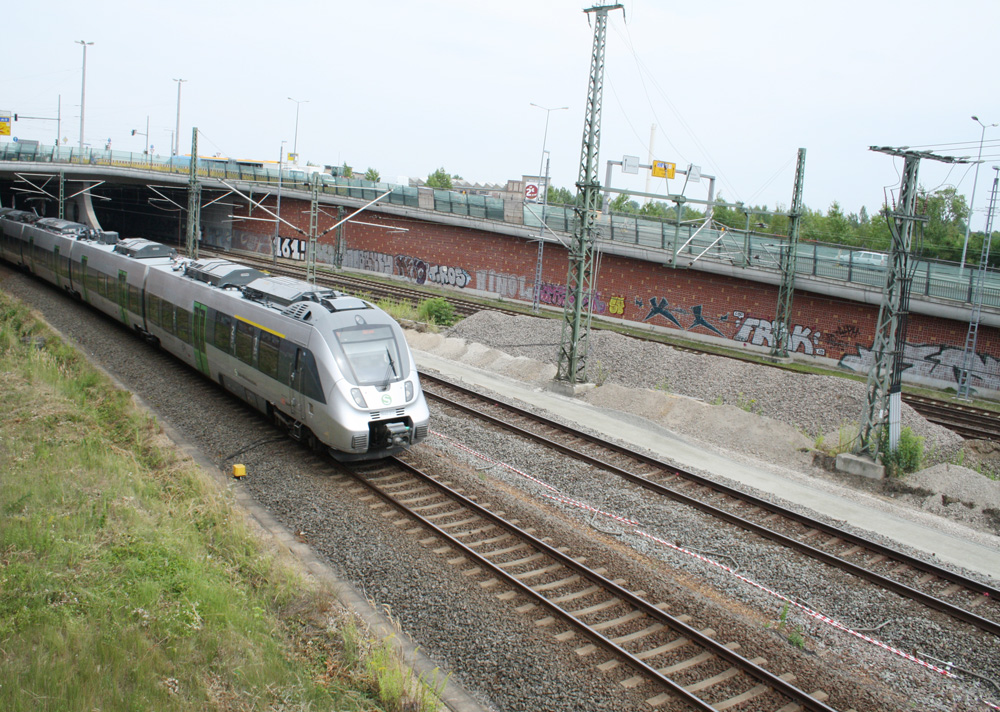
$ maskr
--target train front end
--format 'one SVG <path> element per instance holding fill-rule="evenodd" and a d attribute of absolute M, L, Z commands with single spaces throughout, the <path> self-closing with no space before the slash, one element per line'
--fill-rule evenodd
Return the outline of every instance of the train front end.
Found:
<path fill-rule="evenodd" d="M 426 438 L 429 426 L 429 410 L 421 388 L 415 363 L 401 328 L 392 318 L 377 308 L 348 309 L 344 299 L 365 303 L 352 297 L 337 300 L 342 310 L 334 313 L 331 328 L 323 330 L 336 373 L 330 403 L 332 424 L 331 454 L 338 459 L 347 461 L 377 459 L 398 453 Z"/>

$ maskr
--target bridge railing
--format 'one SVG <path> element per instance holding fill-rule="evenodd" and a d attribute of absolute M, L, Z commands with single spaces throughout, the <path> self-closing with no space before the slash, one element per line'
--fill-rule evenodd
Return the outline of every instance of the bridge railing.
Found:
<path fill-rule="evenodd" d="M 600 239 L 649 248 L 662 254 L 665 262 L 687 267 L 694 259 L 715 261 L 750 269 L 779 270 L 780 237 L 741 230 L 704 227 L 701 223 L 687 222 L 677 225 L 673 221 L 610 213 L 599 217 Z M 383 202 L 500 222 L 520 218 L 519 225 L 541 228 L 541 205 L 526 205 L 506 216 L 503 198 L 433 189 L 433 201 L 421 201 L 419 188 L 336 176 L 324 173 L 320 175 L 320 192 L 370 201 L 390 190 Z M 0 161 L 22 161 L 28 163 L 109 166 L 182 174 L 189 173 L 189 156 L 161 156 L 142 153 L 46 146 L 29 143 L 0 143 Z M 981 288 L 984 306 L 1000 309 L 1000 271 L 988 269 L 980 286 L 978 267 L 969 265 L 963 270 L 955 263 L 933 260 L 915 260 L 910 294 L 917 299 L 922 296 L 968 303 L 973 301 L 977 288 Z M 884 284 L 886 269 L 857 262 L 851 247 L 827 243 L 811 242 L 798 244 L 796 275 L 832 278 L 861 286 L 880 288 Z M 262 183 L 273 189 L 278 181 L 277 167 L 223 159 L 199 158 L 197 172 L 200 177 Z M 554 233 L 573 233 L 576 217 L 571 206 L 547 206 L 544 212 L 545 223 Z M 311 190 L 311 175 L 292 166 L 282 171 L 282 184 L 289 189 Z"/>

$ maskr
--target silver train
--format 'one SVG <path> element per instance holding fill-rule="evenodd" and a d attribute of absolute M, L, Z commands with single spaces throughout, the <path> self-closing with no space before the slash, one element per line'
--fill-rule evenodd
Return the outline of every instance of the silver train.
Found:
<path fill-rule="evenodd" d="M 375 460 L 401 451 L 428 436 L 429 411 L 420 385 L 415 363 L 400 327 L 389 315 L 366 301 L 291 278 L 269 276 L 255 269 L 222 259 L 194 261 L 178 257 L 173 247 L 139 238 L 119 240 L 114 233 L 100 233 L 84 225 L 0 207 L 0 256 L 60 287 L 121 322 L 218 383 L 284 427 L 292 437 L 329 450 L 339 460 Z"/>

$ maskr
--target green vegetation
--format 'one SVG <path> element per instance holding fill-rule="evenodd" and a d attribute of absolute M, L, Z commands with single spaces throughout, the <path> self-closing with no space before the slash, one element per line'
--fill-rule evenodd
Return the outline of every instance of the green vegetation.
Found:
<path fill-rule="evenodd" d="M 0 294 L 0 385 L 6 402 L 0 417 L 0 704 L 4 712 L 59 710 L 428 710 L 437 709 L 425 685 L 411 679 L 386 641 L 365 641 L 353 631 L 354 651 L 349 655 L 341 639 L 350 624 L 328 593 L 306 585 L 296 569 L 270 552 L 223 487 L 163 443 L 157 424 L 134 408 L 129 394 L 115 389 L 77 353 L 47 331 L 22 307 Z"/>
<path fill-rule="evenodd" d="M 906 474 L 914 472 L 921 469 L 924 459 L 924 438 L 915 436 L 910 428 L 906 427 L 901 430 L 898 446 L 894 452 L 888 448 L 888 427 L 882 427 L 881 461 L 890 477 L 901 477 Z"/>
<path fill-rule="evenodd" d="M 774 626 L 777 631 L 786 638 L 789 643 L 795 647 L 801 649 L 805 649 L 805 638 L 803 634 L 803 628 L 799 625 L 789 625 L 788 616 L 790 605 L 786 602 L 783 606 L 778 619 Z M 770 623 L 765 627 L 771 627 Z"/>
<path fill-rule="evenodd" d="M 443 167 L 441 167 L 431 174 L 428 177 L 425 184 L 428 187 L 443 190 L 449 190 L 453 187 L 452 176 L 447 173 Z"/>
<path fill-rule="evenodd" d="M 369 167 L 366 171 L 364 175 L 364 179 L 373 182 L 378 183 L 381 179 L 380 173 L 376 168 Z"/>
<path fill-rule="evenodd" d="M 458 321 L 458 317 L 455 312 L 454 307 L 450 302 L 443 298 L 439 297 L 432 298 L 423 300 L 417 307 L 417 313 L 420 320 L 439 326 L 447 327 L 452 325 Z"/>

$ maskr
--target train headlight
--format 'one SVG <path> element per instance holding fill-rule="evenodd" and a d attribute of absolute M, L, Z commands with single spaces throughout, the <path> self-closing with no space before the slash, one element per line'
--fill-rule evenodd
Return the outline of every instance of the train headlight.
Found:
<path fill-rule="evenodd" d="M 357 388 L 351 388 L 351 394 L 355 402 L 359 408 L 366 409 L 368 408 L 367 404 L 361 391 Z"/>
<path fill-rule="evenodd" d="M 411 401 L 414 395 L 414 387 L 412 382 L 406 380 L 405 385 L 405 402 Z"/>

